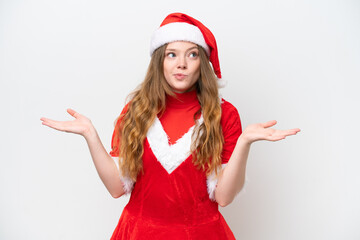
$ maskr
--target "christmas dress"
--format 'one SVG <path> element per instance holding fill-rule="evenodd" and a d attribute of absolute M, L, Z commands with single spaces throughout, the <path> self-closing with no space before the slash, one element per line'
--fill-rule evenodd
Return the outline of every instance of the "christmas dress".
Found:
<path fill-rule="evenodd" d="M 144 173 L 139 174 L 135 183 L 128 178 L 122 176 L 125 192 L 131 194 L 129 202 L 124 208 L 118 223 L 112 235 L 111 240 L 137 240 L 141 239 L 164 240 L 185 240 L 190 239 L 194 240 L 205 239 L 209 240 L 216 239 L 235 239 L 234 235 L 218 209 L 218 204 L 215 200 L 214 196 L 217 180 L 214 174 L 207 177 L 204 171 L 197 169 L 192 160 L 192 156 L 190 152 L 191 138 L 196 122 L 200 124 L 203 120 L 201 115 L 195 122 L 194 114 L 201 109 L 195 90 L 184 93 L 176 93 L 177 98 L 167 96 L 166 109 L 161 118 L 157 117 L 148 131 L 147 136 L 144 142 L 143 167 Z M 221 124 L 225 141 L 223 146 L 222 159 L 222 168 L 227 163 L 242 131 L 239 114 L 235 107 L 222 98 L 221 103 L 222 113 Z M 116 123 L 112 138 L 110 156 L 119 157 L 119 141 L 118 136 L 119 118 Z M 127 105 L 122 112 L 126 112 Z"/>

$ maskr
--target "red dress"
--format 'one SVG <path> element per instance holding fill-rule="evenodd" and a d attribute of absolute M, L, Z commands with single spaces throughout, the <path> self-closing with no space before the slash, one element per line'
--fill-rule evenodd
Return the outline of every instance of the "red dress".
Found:
<path fill-rule="evenodd" d="M 125 192 L 131 193 L 130 200 L 123 210 L 121 217 L 112 235 L 111 240 L 135 240 L 142 239 L 163 240 L 177 239 L 182 240 L 191 239 L 195 240 L 202 239 L 236 239 L 218 209 L 218 204 L 214 198 L 214 192 L 217 180 L 213 177 L 206 177 L 205 173 L 194 166 L 190 152 L 191 134 L 195 126 L 194 113 L 200 109 L 195 90 L 187 93 L 177 94 L 178 98 L 168 97 L 166 111 L 160 119 L 156 118 L 154 123 L 148 132 L 144 144 L 143 164 L 144 174 L 140 174 L 134 184 L 130 179 L 123 178 Z M 222 162 L 224 167 L 228 161 L 235 146 L 236 142 L 242 131 L 239 115 L 235 107 L 228 102 L 222 99 L 222 118 L 221 122 L 225 143 L 223 147 Z M 116 123 L 112 141 L 112 147 L 111 156 L 117 157 L 119 144 L 117 136 L 117 129 L 120 119 Z M 197 121 L 202 122 L 202 116 Z"/>

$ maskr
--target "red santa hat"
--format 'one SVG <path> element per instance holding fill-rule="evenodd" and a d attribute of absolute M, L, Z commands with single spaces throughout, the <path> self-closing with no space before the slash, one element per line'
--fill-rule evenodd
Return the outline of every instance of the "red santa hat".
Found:
<path fill-rule="evenodd" d="M 185 14 L 181 13 L 172 13 L 167 16 L 163 21 L 160 26 L 153 34 L 151 39 L 150 50 L 150 57 L 156 49 L 168 43 L 176 41 L 187 41 L 192 42 L 199 45 L 204 48 L 206 52 L 213 67 L 214 72 L 218 78 L 218 83 L 219 87 L 224 87 L 226 83 L 222 79 L 219 62 L 217 46 L 215 38 L 211 31 L 206 27 L 199 21 Z"/>

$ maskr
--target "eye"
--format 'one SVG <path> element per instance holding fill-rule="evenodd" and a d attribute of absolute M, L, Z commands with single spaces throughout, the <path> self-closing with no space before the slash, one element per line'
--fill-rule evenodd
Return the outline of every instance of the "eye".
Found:
<path fill-rule="evenodd" d="M 171 52 L 170 52 L 165 55 L 171 58 L 172 58 L 176 56 L 175 53 Z"/>
<path fill-rule="evenodd" d="M 190 57 L 194 58 L 198 56 L 198 53 L 196 52 L 191 52 L 190 55 Z"/>

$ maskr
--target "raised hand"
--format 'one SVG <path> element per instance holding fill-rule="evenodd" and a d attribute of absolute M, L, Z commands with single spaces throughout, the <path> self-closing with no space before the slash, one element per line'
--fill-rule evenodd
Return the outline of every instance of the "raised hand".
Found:
<path fill-rule="evenodd" d="M 67 111 L 69 114 L 75 118 L 75 120 L 69 121 L 57 121 L 42 117 L 40 120 L 43 121 L 42 124 L 57 130 L 81 135 L 85 137 L 93 126 L 91 120 L 86 117 L 85 116 L 78 113 L 72 109 L 68 108 Z"/>
<path fill-rule="evenodd" d="M 280 130 L 269 128 L 273 126 L 278 122 L 276 120 L 272 120 L 265 123 L 262 123 L 252 124 L 246 127 L 242 134 L 242 138 L 243 138 L 250 144 L 256 141 L 262 140 L 275 141 L 281 140 L 286 138 L 287 136 L 294 135 L 301 130 L 298 128 L 291 129 L 287 130 Z"/>

